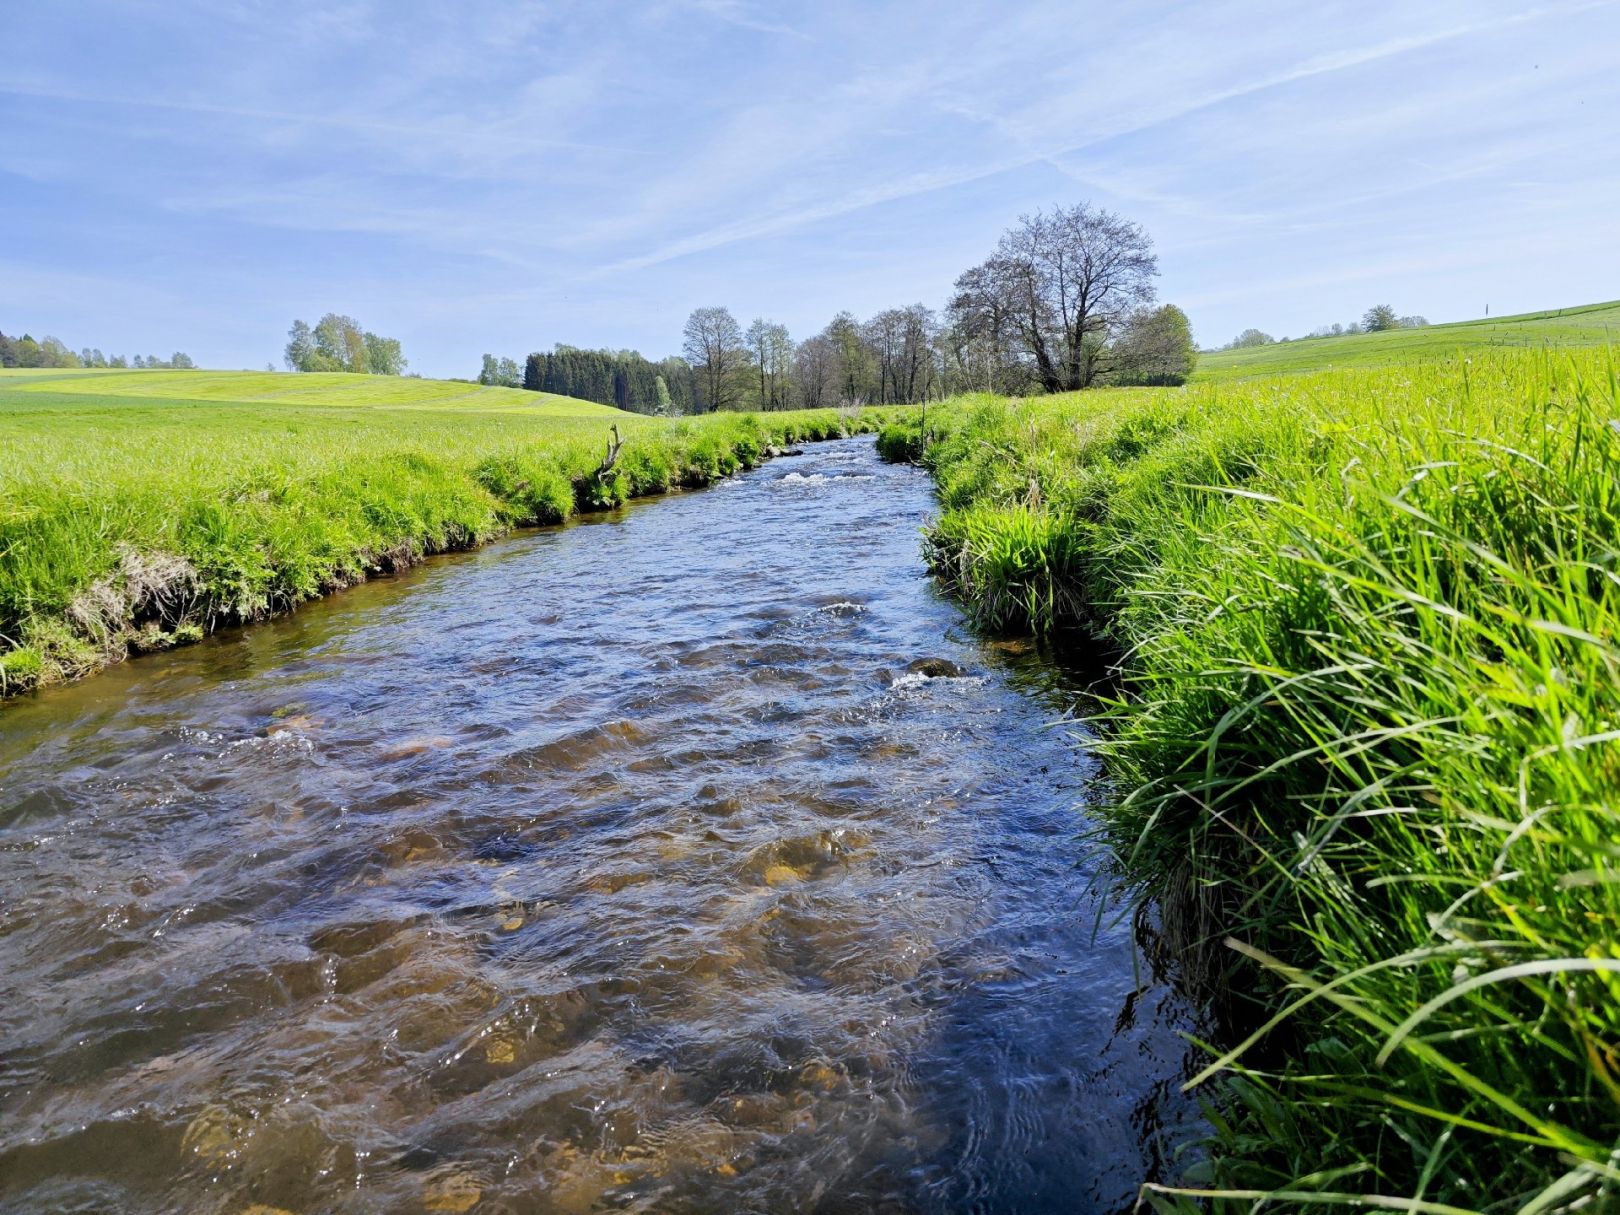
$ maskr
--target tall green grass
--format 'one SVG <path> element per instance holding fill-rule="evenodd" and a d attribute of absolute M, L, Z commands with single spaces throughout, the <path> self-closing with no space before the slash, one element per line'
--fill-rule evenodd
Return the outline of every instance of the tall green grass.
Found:
<path fill-rule="evenodd" d="M 1120 676 L 1101 707 L 1116 798 L 1102 829 L 1129 884 L 1161 905 L 1161 931 L 1190 981 L 1222 999 L 1229 1028 L 1197 1082 L 1210 1103 L 1214 1140 L 1179 1189 L 1151 1187 L 1144 1196 L 1160 1209 L 1282 1210 L 1321 1206 L 1440 1212 L 1540 1212 L 1620 1209 L 1620 388 L 1612 355 L 1599 350 L 1558 354 L 1499 351 L 1436 365 L 1298 376 L 1168 392 L 1106 392 L 1026 403 L 976 399 L 929 411 L 938 435 L 925 448 L 943 503 L 929 540 L 932 565 L 988 624 L 1062 634 L 1112 654 Z"/>
<path fill-rule="evenodd" d="M 221 624 L 256 620 L 428 554 L 476 545 L 518 526 L 560 523 L 579 511 L 612 508 L 630 498 L 708 483 L 754 463 L 775 446 L 876 426 L 877 414 L 847 419 L 832 411 L 657 420 L 565 398 L 442 382 L 354 377 L 214 373 L 0 374 L 0 565 L 0 696 L 85 673 L 134 650 L 157 649 L 198 638 Z M 611 472 L 599 477 L 611 423 L 619 427 L 625 444 Z"/>

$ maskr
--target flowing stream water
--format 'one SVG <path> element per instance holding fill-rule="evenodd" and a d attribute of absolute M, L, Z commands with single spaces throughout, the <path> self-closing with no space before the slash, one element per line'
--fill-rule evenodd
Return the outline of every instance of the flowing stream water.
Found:
<path fill-rule="evenodd" d="M 1184 1098 L 1186 1007 L 1135 962 L 1129 928 L 1099 917 L 1084 807 L 1091 771 L 1060 719 L 1070 698 L 1062 672 L 1034 654 L 977 639 L 923 574 L 916 530 L 933 502 L 923 474 L 878 463 L 868 439 L 820 445 L 722 484 L 440 560 L 309 606 L 290 617 L 121 667 L 0 709 L 0 1211 L 274 1212 L 898 1211 L 1110 1212 L 1128 1204 L 1193 1117 Z M 924 655 L 958 663 L 962 676 L 926 679 L 904 668 Z"/>

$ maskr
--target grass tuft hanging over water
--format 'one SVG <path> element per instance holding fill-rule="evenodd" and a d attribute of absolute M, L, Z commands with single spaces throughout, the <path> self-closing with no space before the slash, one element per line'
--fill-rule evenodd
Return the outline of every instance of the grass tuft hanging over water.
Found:
<path fill-rule="evenodd" d="M 1254 1210 L 1354 1206 L 1418 1212 L 1548 1212 L 1620 1208 L 1620 393 L 1613 356 L 1592 350 L 1566 353 L 1491 352 L 1466 360 L 1151 392 L 1105 392 L 1020 402 L 976 397 L 929 409 L 926 444 L 915 419 L 885 447 L 917 450 L 938 481 L 944 510 L 928 536 L 930 563 L 986 625 L 1062 635 L 1110 654 L 1121 676 L 1102 715 L 1116 799 L 1104 828 L 1128 881 L 1161 904 L 1163 932 L 1192 981 L 1218 996 L 1235 1027 L 1196 1081 L 1210 1100 L 1214 1141 L 1179 1189 L 1151 1187 L 1144 1197 L 1161 1210 Z"/>

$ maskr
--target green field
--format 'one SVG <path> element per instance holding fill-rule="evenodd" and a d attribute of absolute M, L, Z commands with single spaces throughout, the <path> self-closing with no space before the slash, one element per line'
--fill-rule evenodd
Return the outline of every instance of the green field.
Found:
<path fill-rule="evenodd" d="M 1322 371 L 1334 368 L 1385 366 L 1449 358 L 1479 350 L 1502 347 L 1545 348 L 1606 345 L 1620 341 L 1620 301 L 1550 311 L 1434 325 L 1422 328 L 1279 342 L 1263 346 L 1200 354 L 1193 380 L 1206 381 L 1288 372 Z"/>
<path fill-rule="evenodd" d="M 316 406 L 324 409 L 344 405 L 370 409 L 471 409 L 480 412 L 510 411 L 623 416 L 619 410 L 571 398 L 461 382 L 401 377 L 374 377 L 337 373 L 303 373 L 74 369 L 0 369 L 0 398 L 8 409 L 25 401 L 57 394 L 97 397 L 118 405 L 136 401 Z"/>
<path fill-rule="evenodd" d="M 630 497 L 703 484 L 759 459 L 769 446 L 873 424 L 829 411 L 660 420 L 570 398 L 451 382 L 346 374 L 99 371 L 0 371 L 0 675 L 0 694 L 91 671 L 130 652 L 194 640 L 221 624 L 253 620 L 433 552 L 469 547 L 521 525 L 560 522 L 578 510 L 614 506 Z M 610 474 L 598 477 L 611 423 L 619 426 L 626 445 Z"/>
<path fill-rule="evenodd" d="M 1211 1102 L 1214 1141 L 1186 1184 L 1203 1198 L 1149 1188 L 1163 1209 L 1252 1211 L 1327 1205 L 1424 1212 L 1615 1210 L 1620 1203 L 1620 462 L 1620 386 L 1610 351 L 1473 350 L 1468 359 L 1196 385 L 1179 391 L 1111 391 L 1019 401 L 968 397 L 888 427 L 878 441 L 887 457 L 921 459 L 936 476 L 943 511 L 927 538 L 931 565 L 987 627 L 1043 632 L 1118 665 L 1097 704 L 1115 799 L 1103 805 L 1104 835 L 1126 885 L 1159 906 L 1159 938 L 1189 984 L 1208 995 L 1227 1025 L 1200 1085 Z"/>

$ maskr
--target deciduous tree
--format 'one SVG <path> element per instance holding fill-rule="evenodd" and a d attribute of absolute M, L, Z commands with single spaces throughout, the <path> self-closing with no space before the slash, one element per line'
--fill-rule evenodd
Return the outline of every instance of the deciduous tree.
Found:
<path fill-rule="evenodd" d="M 403 355 L 400 340 L 382 337 L 367 330 L 363 336 L 367 368 L 371 374 L 397 376 L 403 374 L 408 362 Z"/>
<path fill-rule="evenodd" d="M 1172 304 L 1153 309 L 1142 309 L 1127 319 L 1113 351 L 1113 382 L 1120 384 L 1162 386 L 1183 384 L 1191 373 L 1196 360 L 1196 352 L 1188 319 L 1181 309 Z"/>
<path fill-rule="evenodd" d="M 65 368 L 80 366 L 79 357 L 67 347 L 60 339 L 47 335 L 38 344 L 38 367 Z"/>
<path fill-rule="evenodd" d="M 1030 383 L 1029 371 L 1002 302 L 993 290 L 986 289 L 986 273 L 981 265 L 959 278 L 956 292 L 948 306 L 939 339 L 948 391 L 976 391 L 1018 394 L 1026 391 Z"/>
<path fill-rule="evenodd" d="M 794 378 L 798 402 L 802 408 L 821 408 L 832 403 L 837 387 L 836 363 L 837 351 L 832 341 L 825 335 L 817 335 L 799 344 L 795 353 Z"/>
<path fill-rule="evenodd" d="M 901 330 L 899 350 L 892 369 L 895 400 L 911 403 L 924 400 L 933 392 L 935 375 L 935 341 L 938 330 L 938 322 L 934 311 L 919 302 L 901 310 Z"/>
<path fill-rule="evenodd" d="M 864 339 L 861 325 L 851 313 L 844 311 L 837 314 L 824 330 L 824 335 L 831 344 L 835 353 L 838 401 L 834 404 L 865 402 L 871 394 L 872 366 L 873 361 L 871 352 Z"/>
<path fill-rule="evenodd" d="M 757 317 L 745 335 L 745 344 L 757 374 L 757 407 L 763 410 L 786 408 L 788 381 L 791 374 L 793 345 L 786 326 Z"/>
<path fill-rule="evenodd" d="M 704 407 L 710 411 L 734 407 L 737 399 L 736 373 L 744 365 L 746 357 L 742 329 L 727 308 L 721 307 L 703 307 L 692 311 L 684 328 L 683 354 L 698 376 Z"/>
<path fill-rule="evenodd" d="M 316 350 L 322 365 L 319 369 L 357 373 L 369 373 L 369 365 L 366 354 L 364 332 L 355 318 L 328 312 L 314 327 L 313 334 Z"/>
<path fill-rule="evenodd" d="M 402 375 L 407 363 L 398 340 L 384 337 L 365 331 L 354 318 L 328 312 L 313 328 L 300 319 L 293 322 L 284 354 L 286 364 L 290 370 L 307 372 L 322 371 L 344 371 L 360 374 Z"/>
<path fill-rule="evenodd" d="M 1037 379 L 1050 392 L 1090 387 L 1108 367 L 1108 343 L 1130 314 L 1153 299 L 1157 262 L 1150 238 L 1140 226 L 1113 213 L 1082 204 L 1024 217 L 1003 236 L 993 256 L 957 280 L 957 297 L 963 307 L 996 314 L 1010 329 Z"/>
<path fill-rule="evenodd" d="M 1397 328 L 1399 324 L 1399 319 L 1393 307 L 1387 304 L 1380 304 L 1368 309 L 1362 320 L 1363 329 L 1367 332 L 1377 332 Z"/>
<path fill-rule="evenodd" d="M 295 320 L 290 328 L 288 340 L 284 354 L 285 363 L 290 371 L 306 371 L 313 370 L 312 365 L 315 353 L 315 344 L 310 326 L 304 320 Z"/>

